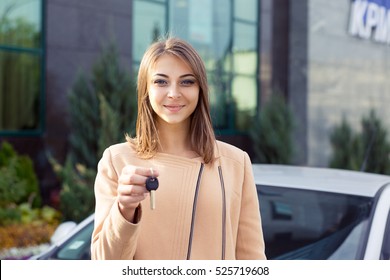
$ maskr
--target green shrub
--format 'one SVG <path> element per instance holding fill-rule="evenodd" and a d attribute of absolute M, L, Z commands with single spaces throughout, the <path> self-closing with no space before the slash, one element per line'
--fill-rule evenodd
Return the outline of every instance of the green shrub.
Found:
<path fill-rule="evenodd" d="M 33 165 L 32 160 L 27 156 L 18 155 L 11 145 L 7 142 L 3 142 L 0 151 L 0 208 L 5 208 L 25 202 L 30 201 L 33 207 L 40 207 L 42 202 L 38 182 Z"/>
<path fill-rule="evenodd" d="M 334 128 L 330 135 L 330 140 L 333 152 L 331 157 L 329 166 L 333 168 L 337 168 L 355 170 L 360 170 L 363 161 L 362 148 L 362 143 L 359 137 L 357 137 L 345 118 L 343 118 L 341 124 Z"/>
<path fill-rule="evenodd" d="M 249 131 L 249 135 L 253 142 L 255 156 L 254 160 L 261 163 L 284 164 L 288 164 L 291 162 L 293 154 L 293 146 L 291 136 L 293 125 L 293 117 L 289 107 L 283 97 L 280 94 L 276 93 L 271 96 L 269 101 L 263 106 L 259 114 L 253 119 L 252 126 Z"/>
<path fill-rule="evenodd" d="M 60 212 L 61 210 L 63 220 L 71 220 L 76 222 L 80 222 L 94 211 L 94 197 L 93 186 L 96 173 L 93 169 L 87 169 L 85 166 L 78 164 L 74 166 L 72 161 L 69 156 L 63 166 L 50 157 L 50 160 L 56 173 L 62 182 L 62 188 L 60 194 Z"/>
<path fill-rule="evenodd" d="M 61 215 L 58 211 L 50 207 L 46 206 L 41 207 L 41 198 L 38 181 L 33 166 L 31 159 L 27 156 L 18 155 L 9 143 L 3 141 L 0 151 L 0 249 L 36 245 L 44 242 L 48 242 L 49 238 L 60 221 Z"/>
<path fill-rule="evenodd" d="M 342 123 L 334 128 L 331 134 L 330 139 L 332 150 L 332 154 L 329 166 L 335 168 L 358 170 L 374 173 L 385 174 L 390 174 L 390 145 L 387 132 L 381 121 L 377 116 L 374 110 L 371 110 L 368 116 L 363 117 L 361 121 L 361 129 L 360 133 L 354 132 L 344 118 Z"/>

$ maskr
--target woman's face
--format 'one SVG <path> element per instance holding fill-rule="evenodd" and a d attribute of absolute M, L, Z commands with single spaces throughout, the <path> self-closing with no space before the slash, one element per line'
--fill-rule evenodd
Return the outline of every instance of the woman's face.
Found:
<path fill-rule="evenodd" d="M 199 85 L 190 67 L 180 59 L 173 55 L 166 54 L 160 57 L 156 62 L 155 66 L 150 70 L 148 82 L 148 89 L 150 102 L 153 109 L 159 118 L 158 118 L 157 122 L 163 122 L 168 124 L 181 125 L 188 125 L 190 121 L 190 117 L 197 105 L 199 97 Z"/>

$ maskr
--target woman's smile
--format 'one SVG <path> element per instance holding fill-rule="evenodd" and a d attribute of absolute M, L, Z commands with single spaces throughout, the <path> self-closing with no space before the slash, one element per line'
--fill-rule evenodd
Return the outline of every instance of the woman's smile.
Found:
<path fill-rule="evenodd" d="M 168 109 L 170 112 L 174 113 L 178 112 L 184 107 L 186 106 L 184 105 L 164 105 L 164 107 Z"/>

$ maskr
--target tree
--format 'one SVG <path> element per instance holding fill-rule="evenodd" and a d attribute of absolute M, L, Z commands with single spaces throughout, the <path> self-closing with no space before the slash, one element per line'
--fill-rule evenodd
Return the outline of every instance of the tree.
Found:
<path fill-rule="evenodd" d="M 115 45 L 111 44 L 103 50 L 102 55 L 92 69 L 92 76 L 90 80 L 81 72 L 80 72 L 76 81 L 69 94 L 69 105 L 71 125 L 70 147 L 70 151 L 73 161 L 84 165 L 89 168 L 96 168 L 97 163 L 102 154 L 103 150 L 108 146 L 123 140 L 126 133 L 131 134 L 135 131 L 136 107 L 136 92 L 134 83 L 129 74 L 120 67 L 118 52 Z"/>
<path fill-rule="evenodd" d="M 124 140 L 126 133 L 130 135 L 134 133 L 137 109 L 136 104 L 136 92 L 134 83 L 129 74 L 121 68 L 117 49 L 113 43 L 103 50 L 101 57 L 92 67 L 92 75 L 90 80 L 81 70 L 69 94 L 69 108 L 71 132 L 70 137 L 70 149 L 64 166 L 60 165 L 55 159 L 51 158 L 52 165 L 62 182 L 62 188 L 60 194 L 60 207 L 65 220 L 80 221 L 94 211 L 94 196 L 93 187 L 96 174 L 97 163 L 106 147 Z"/>
<path fill-rule="evenodd" d="M 269 101 L 263 106 L 261 111 L 254 119 L 249 134 L 254 144 L 255 161 L 262 163 L 286 164 L 290 163 L 293 155 L 293 146 L 291 136 L 293 125 L 293 119 L 292 114 L 286 102 L 280 94 L 276 93 L 271 96 Z"/>

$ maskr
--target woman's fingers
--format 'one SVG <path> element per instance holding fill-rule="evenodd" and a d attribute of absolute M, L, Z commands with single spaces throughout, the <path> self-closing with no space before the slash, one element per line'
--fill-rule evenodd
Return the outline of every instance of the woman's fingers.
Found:
<path fill-rule="evenodd" d="M 129 185 L 119 184 L 118 186 L 118 190 L 117 190 L 119 195 L 134 195 L 132 196 L 142 195 L 147 192 L 146 188 L 143 186 L 133 185 Z"/>
<path fill-rule="evenodd" d="M 146 178 L 151 176 L 158 177 L 159 175 L 159 173 L 157 169 L 153 168 L 135 167 L 137 166 L 126 165 L 122 170 L 121 176 L 122 175 L 138 175 Z"/>
<path fill-rule="evenodd" d="M 145 186 L 146 179 L 151 176 L 157 177 L 159 174 L 157 170 L 151 168 L 137 167 L 129 165 L 123 168 L 120 176 L 118 180 L 118 190 L 117 188 L 118 196 L 118 201 L 122 209 L 123 208 L 135 208 L 140 202 L 146 198 L 149 193 Z"/>

